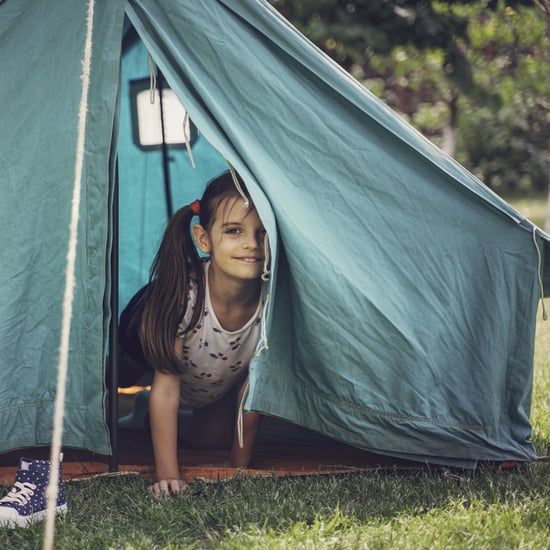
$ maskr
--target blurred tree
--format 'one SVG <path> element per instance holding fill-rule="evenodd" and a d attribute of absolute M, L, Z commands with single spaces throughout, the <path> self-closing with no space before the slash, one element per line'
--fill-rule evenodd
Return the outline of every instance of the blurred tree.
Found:
<path fill-rule="evenodd" d="M 468 89 L 472 81 L 470 66 L 458 42 L 468 40 L 468 14 L 452 9 L 470 5 L 482 10 L 496 10 L 500 4 L 497 0 L 270 0 L 277 10 L 288 19 L 316 44 L 348 71 L 355 65 L 361 65 L 369 77 L 369 61 L 372 55 L 388 54 L 398 46 L 414 46 L 417 51 L 437 48 L 443 52 L 446 75 L 456 80 L 459 85 Z M 506 0 L 506 6 L 533 5 L 533 0 Z"/>
<path fill-rule="evenodd" d="M 542 11 L 545 23 L 547 43 L 547 47 L 546 51 L 547 59 L 550 63 L 550 0 L 534 0 L 537 7 Z M 549 186 L 548 191 L 548 195 L 547 214 L 544 228 L 546 232 L 550 234 L 550 143 L 547 143 L 547 158 L 548 182 Z M 541 99 L 540 102 L 541 105 L 549 114 L 550 110 L 550 102 Z"/>
<path fill-rule="evenodd" d="M 460 100 L 459 140 L 457 158 L 500 194 L 546 190 L 548 184 L 547 165 L 548 137 L 550 133 L 550 112 L 545 106 L 550 88 L 550 65 L 546 23 L 536 8 L 519 7 L 515 9 L 502 3 L 502 7 L 489 15 L 472 14 L 469 30 L 470 41 L 467 55 L 474 72 L 474 79 L 478 89 L 492 91 L 492 102 L 480 102 L 477 96 L 463 96 Z"/>
<path fill-rule="evenodd" d="M 397 0 L 357 0 L 353 1 L 331 0 L 273 0 L 275 7 L 303 31 L 315 43 L 356 78 L 398 111 L 412 120 L 420 108 L 416 122 L 420 124 L 420 129 L 452 155 L 454 151 L 454 127 L 456 119 L 459 89 L 471 94 L 473 83 L 472 73 L 467 59 L 458 45 L 460 41 L 467 42 L 468 17 L 449 9 L 454 4 L 479 4 L 478 0 L 455 2 Z M 445 141 L 437 140 L 443 127 Z M 430 102 L 436 109 L 425 109 Z"/>
<path fill-rule="evenodd" d="M 478 0 L 466 1 L 422 0 L 418 1 L 400 0 L 272 0 L 273 4 L 323 50 L 386 102 L 410 120 L 413 125 L 478 175 L 481 179 L 500 192 L 545 188 L 547 184 L 545 160 L 549 130 L 548 114 L 542 112 L 550 89 L 550 73 L 543 19 L 533 4 L 548 4 L 550 0 Z"/>

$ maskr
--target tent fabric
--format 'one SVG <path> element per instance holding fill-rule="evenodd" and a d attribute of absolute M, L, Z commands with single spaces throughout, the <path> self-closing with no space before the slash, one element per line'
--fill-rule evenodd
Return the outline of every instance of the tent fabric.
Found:
<path fill-rule="evenodd" d="M 327 59 L 264 2 L 212 1 L 182 2 L 131 0 L 126 13 L 200 130 L 243 174 L 268 229 L 275 258 L 268 347 L 253 363 L 247 407 L 304 425 L 362 448 L 406 458 L 462 465 L 480 460 L 509 459 L 528 460 L 534 456 L 529 421 L 538 263 L 532 225 L 449 157 L 443 154 Z M 549 246 L 546 237 L 534 230 L 539 249 Z M 276 218 L 278 241 L 272 226 Z"/>
<path fill-rule="evenodd" d="M 147 49 L 210 146 L 242 174 L 269 234 L 273 261 L 266 321 L 267 345 L 252 362 L 246 407 L 304 426 L 365 450 L 403 458 L 462 466 L 485 460 L 531 460 L 534 455 L 529 421 L 535 321 L 539 295 L 539 261 L 546 292 L 550 290 L 549 238 L 455 162 L 437 149 L 321 53 L 262 0 L 115 0 L 96 3 L 83 209 L 79 236 L 78 283 L 72 333 L 64 444 L 102 453 L 109 449 L 103 409 L 110 243 L 110 208 L 115 137 L 127 135 L 125 76 L 118 85 L 124 9 Z M 4 233 L 11 245 L 0 253 L 1 290 L 0 353 L 5 381 L 0 386 L 0 426 L 3 435 L 0 450 L 46 443 L 50 434 L 71 187 L 86 7 L 66 0 L 45 9 L 28 0 L 17 2 L 0 3 L 0 68 L 16 77 L 0 85 L 4 105 L 11 105 L 4 127 L 15 129 L 0 138 Z M 134 194 L 121 185 L 135 164 L 144 186 L 159 177 L 139 163 L 120 153 L 121 198 Z M 198 175 L 184 172 L 190 186 L 181 192 L 181 202 L 200 194 L 206 177 L 224 163 L 205 159 L 210 165 Z M 120 227 L 129 251 L 144 218 L 121 206 L 133 228 Z M 150 200 L 145 193 L 138 208 L 148 216 Z M 140 287 L 143 268 L 130 284 Z M 120 268 L 132 270 L 129 257 Z"/>
<path fill-rule="evenodd" d="M 29 0 L 8 1 L 0 3 L 0 96 L 3 106 L 0 139 L 0 216 L 4 244 L 0 248 L 0 359 L 2 381 L 0 385 L 0 451 L 50 443 L 55 399 L 71 203 L 75 168 L 78 114 L 82 93 L 82 63 L 86 30 L 87 3 L 61 0 L 53 5 Z M 76 280 L 65 408 L 64 441 L 65 445 L 94 449 L 98 452 L 110 453 L 109 439 L 105 424 L 103 371 L 106 351 L 106 334 L 109 316 L 104 314 L 108 286 L 110 234 L 110 161 L 120 55 L 120 39 L 125 7 L 121 2 L 102 3 L 95 15 L 90 89 L 75 274 Z"/>

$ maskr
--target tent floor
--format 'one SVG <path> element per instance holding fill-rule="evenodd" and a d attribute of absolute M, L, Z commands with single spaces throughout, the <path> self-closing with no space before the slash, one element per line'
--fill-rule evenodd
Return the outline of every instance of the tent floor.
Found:
<path fill-rule="evenodd" d="M 250 467 L 244 470 L 218 466 L 227 458 L 228 450 L 211 450 L 193 449 L 180 440 L 179 447 L 179 460 L 184 478 L 188 481 L 199 478 L 215 481 L 230 478 L 237 475 L 302 476 L 307 475 L 345 473 L 364 471 L 407 471 L 439 467 L 376 454 L 355 448 L 322 436 L 304 428 L 266 417 L 263 421 Z M 64 448 L 63 477 L 66 481 L 100 475 L 139 474 L 151 479 L 154 475 L 154 461 L 150 433 L 145 429 L 134 429 L 120 428 L 118 436 L 118 462 L 116 472 L 110 472 L 110 457 L 76 449 Z M 49 459 L 49 447 L 17 450 L 0 455 L 0 484 L 8 485 L 13 483 L 20 458 Z M 134 407 L 134 395 L 120 394 L 119 399 L 119 418 L 128 417 Z M 515 464 L 498 464 L 499 468 L 512 466 Z"/>

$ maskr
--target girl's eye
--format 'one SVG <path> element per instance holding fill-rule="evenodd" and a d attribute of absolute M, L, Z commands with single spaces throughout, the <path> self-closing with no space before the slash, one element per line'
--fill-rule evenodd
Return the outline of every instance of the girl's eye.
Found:
<path fill-rule="evenodd" d="M 227 228 L 225 232 L 227 233 L 225 234 L 237 235 L 235 234 L 240 234 L 240 229 L 236 228 Z"/>

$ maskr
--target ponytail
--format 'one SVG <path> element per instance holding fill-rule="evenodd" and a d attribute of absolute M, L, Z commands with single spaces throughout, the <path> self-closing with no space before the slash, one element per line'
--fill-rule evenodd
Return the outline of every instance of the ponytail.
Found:
<path fill-rule="evenodd" d="M 145 305 L 141 323 L 140 340 L 147 361 L 156 369 L 162 372 L 178 374 L 181 368 L 181 359 L 175 354 L 175 338 L 178 327 L 187 309 L 190 281 L 193 274 L 193 281 L 197 288 L 197 301 L 190 322 L 185 331 L 191 330 L 198 322 L 202 311 L 200 304 L 204 303 L 205 285 L 201 261 L 191 235 L 190 224 L 196 210 L 196 203 L 183 207 L 174 214 L 167 226 L 161 244 L 153 262 L 150 273 L 150 282 L 145 298 Z"/>

